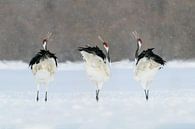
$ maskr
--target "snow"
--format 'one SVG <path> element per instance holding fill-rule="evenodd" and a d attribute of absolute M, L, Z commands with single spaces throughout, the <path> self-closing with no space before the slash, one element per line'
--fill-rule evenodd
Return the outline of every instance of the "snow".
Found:
<path fill-rule="evenodd" d="M 28 67 L 29 66 L 25 63 L 21 61 L 0 61 L 0 70 L 6 69 L 11 70 L 18 70 L 27 69 Z"/>
<path fill-rule="evenodd" d="M 194 77 L 195 69 L 195 62 L 192 61 L 188 62 L 176 61 L 168 62 L 166 66 L 157 73 L 150 90 L 149 101 L 145 102 L 144 92 L 139 83 L 133 80 L 133 69 L 132 71 L 133 63 L 126 60 L 124 61 L 116 62 L 112 64 L 112 71 L 111 79 L 105 83 L 103 89 L 100 93 L 100 101 L 97 103 L 95 99 L 95 87 L 93 83 L 89 81 L 85 72 L 83 63 L 79 62 L 74 63 L 68 62 L 59 64 L 59 68 L 56 74 L 55 80 L 50 84 L 48 94 L 48 103 L 44 102 L 44 87 L 41 88 L 40 97 L 40 102 L 35 102 L 36 94 L 36 88 L 34 79 L 29 67 L 26 63 L 15 61 L 0 61 L 0 76 L 1 80 L 0 91 L 0 129 L 109 129 L 185 129 L 195 129 L 195 81 Z"/>
<path fill-rule="evenodd" d="M 23 62 L 24 61 L 0 61 L 0 70 L 6 69 L 9 70 L 22 70 L 27 69 L 29 68 L 28 64 Z M 64 63 L 59 63 L 58 67 L 58 71 L 62 71 L 60 70 L 67 71 L 72 71 L 83 70 L 84 66 L 85 65 L 81 62 L 73 62 L 75 63 L 68 61 Z M 170 61 L 166 63 L 166 67 L 173 68 L 195 68 L 195 61 L 187 61 L 177 60 L 173 60 L 175 61 Z M 134 64 L 134 62 L 130 62 L 129 60 L 123 60 L 121 61 L 112 63 L 112 67 L 119 69 L 129 69 L 133 68 Z"/>

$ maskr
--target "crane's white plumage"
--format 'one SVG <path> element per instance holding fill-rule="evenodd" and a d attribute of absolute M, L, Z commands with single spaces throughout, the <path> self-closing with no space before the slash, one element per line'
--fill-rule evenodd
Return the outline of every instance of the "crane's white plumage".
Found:
<path fill-rule="evenodd" d="M 53 58 L 49 58 L 47 59 L 41 60 L 38 64 L 34 64 L 32 67 L 32 71 L 35 78 L 37 84 L 40 85 L 47 85 L 52 81 L 54 80 L 54 76 L 56 71 L 56 67 L 55 60 Z"/>
<path fill-rule="evenodd" d="M 97 88 L 96 93 L 96 99 L 98 102 L 99 98 L 99 92 L 102 88 L 104 82 L 108 80 L 110 76 L 110 60 L 109 51 L 109 47 L 107 43 L 103 41 L 103 39 L 99 37 L 100 39 L 103 43 L 103 45 L 106 51 L 106 54 L 104 54 L 102 50 L 99 49 L 99 47 L 92 47 L 88 46 L 84 47 L 79 47 L 78 51 L 79 50 L 82 56 L 85 61 L 85 63 L 86 71 L 90 79 L 91 80 L 95 83 Z"/>
<path fill-rule="evenodd" d="M 134 70 L 134 77 L 136 81 L 140 82 L 143 88 L 147 90 L 149 90 L 149 86 L 151 85 L 149 85 L 152 81 L 157 72 L 161 66 L 162 65 L 150 59 L 144 58 L 142 58 L 135 67 Z"/>
<path fill-rule="evenodd" d="M 99 90 L 102 89 L 102 85 L 105 81 L 109 79 L 110 75 L 110 71 L 109 64 L 108 60 L 102 60 L 102 58 L 96 55 L 82 51 L 81 53 L 85 62 L 86 71 L 91 81 L 92 79 L 93 83 L 94 81 L 96 85 Z"/>
<path fill-rule="evenodd" d="M 134 75 L 134 79 L 141 83 L 142 86 L 144 90 L 146 98 L 148 101 L 149 89 L 151 85 L 150 84 L 152 81 L 157 72 L 165 63 L 165 61 L 159 56 L 153 53 L 153 49 L 155 48 L 151 48 L 143 51 L 139 54 L 139 51 L 142 45 L 142 41 L 139 37 L 137 33 L 138 32 L 133 32 L 133 36 L 137 41 L 137 49 L 135 53 L 135 62 Z"/>
<path fill-rule="evenodd" d="M 31 60 L 29 66 L 31 67 L 33 75 L 34 75 L 37 86 L 37 102 L 39 99 L 39 87 L 42 86 L 46 86 L 45 101 L 47 101 L 47 87 L 50 82 L 53 81 L 55 72 L 56 72 L 57 64 L 57 58 L 54 54 L 47 50 L 47 39 L 43 40 L 43 46 L 44 50 L 40 50 Z"/>

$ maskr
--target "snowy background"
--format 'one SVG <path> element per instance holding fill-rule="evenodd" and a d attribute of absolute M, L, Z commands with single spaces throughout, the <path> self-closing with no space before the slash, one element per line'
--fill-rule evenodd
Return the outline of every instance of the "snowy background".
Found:
<path fill-rule="evenodd" d="M 1 81 L 0 90 L 0 129 L 185 129 L 195 129 L 195 81 L 194 77 L 195 69 L 195 62 L 188 62 L 176 61 L 168 62 L 164 68 L 160 70 L 153 82 L 150 92 L 149 101 L 146 102 L 143 90 L 137 82 L 133 80 L 133 63 L 126 61 L 116 62 L 112 64 L 112 72 L 111 79 L 105 83 L 103 89 L 100 94 L 100 101 L 97 103 L 95 99 L 95 87 L 93 83 L 89 81 L 85 72 L 83 63 L 74 63 L 68 62 L 60 64 L 54 81 L 49 87 L 48 100 L 47 104 L 44 101 L 44 88 L 41 89 L 40 99 L 39 103 L 35 101 L 36 93 L 36 88 L 31 71 L 26 63 L 11 61 L 0 61 L 0 77 Z"/>

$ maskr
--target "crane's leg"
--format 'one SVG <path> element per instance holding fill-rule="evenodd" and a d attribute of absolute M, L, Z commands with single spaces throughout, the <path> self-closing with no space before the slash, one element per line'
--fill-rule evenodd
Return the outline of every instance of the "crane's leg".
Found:
<path fill-rule="evenodd" d="M 96 92 L 96 99 L 97 103 L 99 99 L 99 91 L 101 90 L 97 89 Z"/>
<path fill-rule="evenodd" d="M 102 88 L 103 83 L 102 85 L 102 83 L 97 83 L 96 98 L 97 102 L 99 101 L 99 93 Z"/>
<path fill-rule="evenodd" d="M 145 89 L 144 92 L 145 92 L 146 100 L 150 99 L 149 98 L 149 90 Z"/>
<path fill-rule="evenodd" d="M 45 93 L 45 102 L 47 102 L 47 90 Z"/>
<path fill-rule="evenodd" d="M 45 102 L 47 102 L 47 96 L 48 84 L 46 86 L 45 98 Z"/>
<path fill-rule="evenodd" d="M 38 103 L 39 99 L 39 87 L 40 87 L 38 83 L 37 88 L 37 93 L 36 100 Z"/>

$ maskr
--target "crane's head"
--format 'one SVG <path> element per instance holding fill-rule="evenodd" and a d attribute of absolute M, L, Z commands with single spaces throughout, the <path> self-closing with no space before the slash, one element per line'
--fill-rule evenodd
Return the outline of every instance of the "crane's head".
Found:
<path fill-rule="evenodd" d="M 131 37 L 137 40 L 137 44 L 140 49 L 142 45 L 142 41 L 139 35 L 135 30 L 134 33 L 133 31 L 131 36 L 133 36 Z"/>
<path fill-rule="evenodd" d="M 42 43 L 44 50 L 47 50 L 47 43 L 49 39 L 51 39 L 52 34 L 53 33 L 49 32 L 47 34 L 43 39 Z"/>
<path fill-rule="evenodd" d="M 109 51 L 109 47 L 108 43 L 103 40 L 99 35 L 98 37 L 100 41 L 102 41 L 104 47 L 107 52 Z"/>
<path fill-rule="evenodd" d="M 139 38 L 137 39 L 137 43 L 139 47 L 140 49 L 142 45 L 142 41 L 141 38 Z"/>
<path fill-rule="evenodd" d="M 108 43 L 104 42 L 103 41 L 103 45 L 107 52 L 109 51 L 109 47 Z"/>
<path fill-rule="evenodd" d="M 47 39 L 43 39 L 42 45 L 43 45 L 44 50 L 47 50 Z"/>

